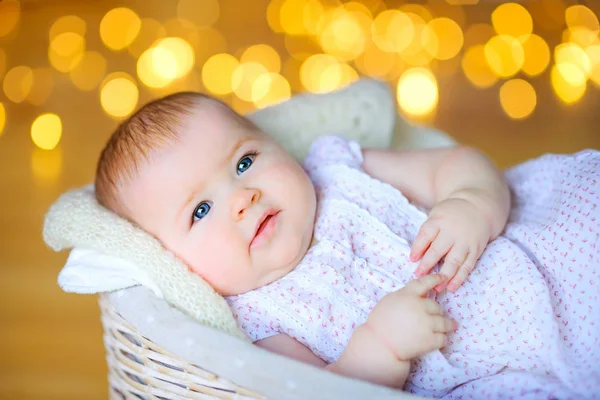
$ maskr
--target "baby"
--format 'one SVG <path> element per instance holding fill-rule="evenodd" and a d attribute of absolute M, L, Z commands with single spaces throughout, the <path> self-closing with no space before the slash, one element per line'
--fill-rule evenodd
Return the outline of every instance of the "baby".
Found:
<path fill-rule="evenodd" d="M 587 151 L 569 156 L 548 155 L 513 168 L 503 176 L 483 154 L 465 147 L 404 152 L 362 148 L 340 137 L 323 137 L 314 142 L 302 167 L 271 138 L 221 102 L 197 93 L 183 92 L 151 102 L 118 127 L 101 155 L 95 185 L 98 202 L 148 231 L 226 298 L 241 328 L 259 346 L 344 375 L 404 389 L 421 395 L 440 397 L 594 397 L 600 388 L 600 269 L 599 152 Z"/>

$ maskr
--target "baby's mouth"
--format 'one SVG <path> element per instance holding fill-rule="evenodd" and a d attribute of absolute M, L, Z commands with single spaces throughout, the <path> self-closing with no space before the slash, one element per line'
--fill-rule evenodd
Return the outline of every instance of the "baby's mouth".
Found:
<path fill-rule="evenodd" d="M 255 235 L 255 237 L 261 234 L 271 218 L 274 216 L 272 215 L 268 215 L 259 226 L 258 230 Z"/>
<path fill-rule="evenodd" d="M 276 217 L 279 212 L 273 209 L 269 209 L 263 214 L 259 220 L 255 230 L 255 233 L 250 244 L 251 247 L 253 245 L 269 225 L 272 219 Z"/>

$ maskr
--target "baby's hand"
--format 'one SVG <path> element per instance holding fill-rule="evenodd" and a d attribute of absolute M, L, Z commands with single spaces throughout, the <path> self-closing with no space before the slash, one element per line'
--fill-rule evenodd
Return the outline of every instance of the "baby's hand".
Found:
<path fill-rule="evenodd" d="M 431 274 L 409 282 L 406 286 L 399 290 L 383 297 L 370 314 L 365 324 L 374 334 L 375 338 L 381 340 L 386 347 L 400 360 L 409 361 L 414 358 L 445 346 L 447 342 L 447 333 L 454 331 L 457 324 L 452 320 L 444 316 L 443 308 L 435 301 L 426 297 L 428 292 L 437 285 L 443 282 L 443 277 L 438 274 Z"/>
<path fill-rule="evenodd" d="M 428 220 L 422 225 L 413 243 L 410 258 L 413 262 L 422 259 L 415 272 L 415 276 L 422 276 L 428 273 L 439 262 L 441 258 L 445 257 L 440 273 L 445 276 L 448 290 L 454 291 L 462 284 L 474 267 L 476 262 L 483 252 L 492 235 L 489 222 L 480 210 L 467 200 L 454 198 L 450 198 L 436 204 L 430 212 Z M 434 289 L 439 292 L 444 288 L 443 283 Z"/>

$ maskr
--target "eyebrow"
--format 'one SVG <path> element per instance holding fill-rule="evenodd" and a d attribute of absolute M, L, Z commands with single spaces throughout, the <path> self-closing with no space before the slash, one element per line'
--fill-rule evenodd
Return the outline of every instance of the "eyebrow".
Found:
<path fill-rule="evenodd" d="M 247 136 L 241 138 L 233 145 L 228 154 L 226 158 L 225 157 L 221 166 L 226 166 L 230 164 L 232 159 L 239 150 L 245 143 L 254 139 L 253 137 Z M 193 190 L 188 197 L 180 210 L 180 214 L 184 212 L 188 207 L 197 197 L 202 188 L 197 188 L 197 190 Z"/>
<path fill-rule="evenodd" d="M 247 142 L 254 139 L 252 138 L 254 137 L 247 136 L 239 139 L 231 149 L 227 157 L 225 158 L 224 163 L 226 165 L 230 164 L 230 163 L 232 159 L 241 147 Z"/>

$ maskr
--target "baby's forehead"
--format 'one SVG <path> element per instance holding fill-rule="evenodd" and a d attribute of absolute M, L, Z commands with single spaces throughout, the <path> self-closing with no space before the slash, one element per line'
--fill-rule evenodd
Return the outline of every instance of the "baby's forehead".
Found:
<path fill-rule="evenodd" d="M 216 151 L 224 146 L 227 147 L 233 142 L 237 142 L 241 137 L 261 137 L 260 132 L 251 122 L 236 113 L 225 105 L 213 100 L 207 99 L 202 99 L 190 114 L 183 117 L 180 129 L 179 130 L 179 136 L 185 147 L 185 142 L 203 142 L 206 146 L 202 147 L 208 150 Z"/>

